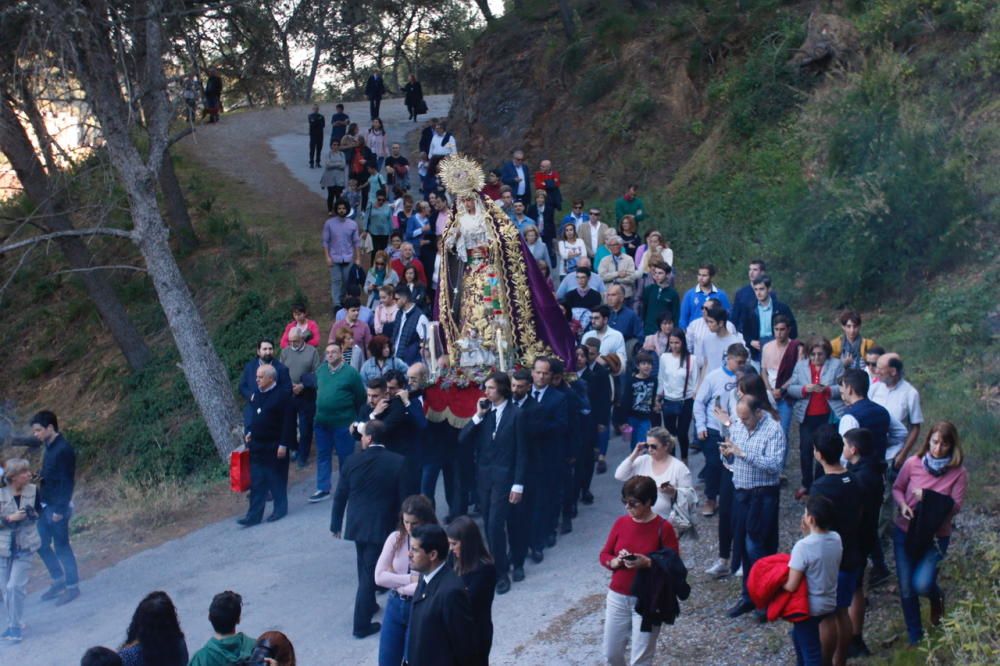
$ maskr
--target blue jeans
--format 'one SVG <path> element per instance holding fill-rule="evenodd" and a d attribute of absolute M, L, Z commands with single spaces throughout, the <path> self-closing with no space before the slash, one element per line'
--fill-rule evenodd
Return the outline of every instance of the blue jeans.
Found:
<path fill-rule="evenodd" d="M 647 434 L 651 427 L 651 420 L 647 417 L 628 416 L 627 421 L 632 428 L 630 444 L 630 451 L 634 449 L 638 442 L 645 441 Z"/>
<path fill-rule="evenodd" d="M 403 599 L 394 591 L 390 591 L 382 621 L 382 627 L 379 639 L 379 651 L 378 662 L 379 666 L 399 666 L 404 658 L 407 638 L 411 604 L 410 599 Z"/>
<path fill-rule="evenodd" d="M 719 431 L 712 429 L 707 429 L 708 437 L 701 441 L 701 449 L 705 459 L 704 471 L 705 491 L 706 498 L 714 501 L 718 497 L 721 477 L 722 464 L 719 452 L 719 445 L 721 441 L 721 435 Z"/>
<path fill-rule="evenodd" d="M 338 469 L 342 470 L 348 456 L 353 453 L 355 442 L 347 427 L 334 427 L 316 424 L 315 428 L 316 451 L 317 449 L 316 483 L 317 491 L 331 492 L 332 462 L 332 457 L 335 450 L 338 457 Z"/>
<path fill-rule="evenodd" d="M 777 410 L 779 414 L 780 425 L 785 436 L 786 447 L 785 448 L 783 462 L 783 468 L 787 466 L 787 460 L 790 448 L 788 445 L 789 439 L 790 428 L 794 410 L 792 405 L 782 398 L 777 401 Z"/>
<path fill-rule="evenodd" d="M 919 596 L 925 596 L 931 599 L 940 599 L 941 591 L 936 582 L 939 562 L 944 558 L 951 537 L 936 537 L 935 544 L 916 561 L 908 554 L 904 545 L 906 533 L 894 524 L 892 533 L 902 609 L 910 643 L 915 644 L 919 642 L 923 635 L 920 612 Z"/>
<path fill-rule="evenodd" d="M 820 666 L 822 662 L 822 653 L 819 629 L 820 617 L 810 617 L 802 621 L 792 624 L 791 635 L 796 654 L 796 666 Z"/>
<path fill-rule="evenodd" d="M 71 506 L 57 523 L 52 519 L 53 511 L 52 506 L 46 506 L 37 524 L 37 528 L 41 541 L 38 553 L 46 567 L 50 576 L 54 583 L 63 583 L 68 587 L 76 587 L 79 581 L 77 564 L 73 550 L 69 542 L 69 525 L 73 511 Z"/>
<path fill-rule="evenodd" d="M 733 534 L 734 542 L 742 543 L 743 547 L 740 554 L 744 573 L 743 582 L 743 601 L 750 601 L 746 585 L 752 568 L 758 559 L 777 552 L 780 486 L 770 486 L 751 489 L 734 489 L 733 522 Z"/>
<path fill-rule="evenodd" d="M 353 264 L 350 262 L 336 262 L 330 267 L 331 279 L 331 296 L 334 313 L 341 306 L 341 300 L 349 275 L 350 268 Z"/>

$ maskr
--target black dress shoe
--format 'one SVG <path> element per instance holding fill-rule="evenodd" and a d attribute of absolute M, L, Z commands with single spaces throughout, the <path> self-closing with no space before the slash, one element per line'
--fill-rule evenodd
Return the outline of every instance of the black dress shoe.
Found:
<path fill-rule="evenodd" d="M 512 574 L 512 578 L 514 582 L 520 582 L 525 579 L 525 575 L 524 570 L 522 566 L 514 566 Z"/>
<path fill-rule="evenodd" d="M 571 521 L 568 517 L 563 519 L 560 529 L 560 534 L 564 535 L 568 534 L 572 532 L 572 525 Z"/>
<path fill-rule="evenodd" d="M 557 539 L 556 534 L 549 534 L 546 539 L 546 547 L 552 548 L 556 545 Z"/>
<path fill-rule="evenodd" d="M 354 632 L 354 638 L 362 639 L 377 633 L 381 630 L 381 623 L 376 622 L 371 624 L 360 632 Z"/>
<path fill-rule="evenodd" d="M 536 550 L 532 549 L 530 553 L 531 560 L 536 563 L 541 563 L 544 559 L 544 552 L 540 550 Z"/>
<path fill-rule="evenodd" d="M 71 602 L 80 596 L 80 592 L 78 587 L 67 587 L 56 601 L 56 606 L 62 606 Z"/>
<path fill-rule="evenodd" d="M 273 513 L 265 519 L 267 523 L 275 522 L 283 518 L 288 514 L 283 513 L 281 514 Z"/>
<path fill-rule="evenodd" d="M 511 580 L 505 576 L 497 581 L 496 588 L 496 594 L 501 595 L 506 593 L 510 591 L 511 587 Z"/>
<path fill-rule="evenodd" d="M 595 470 L 597 474 L 603 474 L 607 472 L 607 465 L 606 460 L 601 459 L 596 462 L 596 468 Z"/>
<path fill-rule="evenodd" d="M 248 527 L 252 526 L 257 525 L 262 521 L 258 520 L 253 520 L 247 517 L 243 517 L 236 522 L 243 527 Z"/>
<path fill-rule="evenodd" d="M 588 491 L 584 491 L 581 497 L 581 503 L 588 506 L 593 504 L 595 499 L 593 494 Z"/>
<path fill-rule="evenodd" d="M 731 618 L 736 618 L 741 616 L 754 610 L 755 608 L 754 603 L 747 601 L 745 602 L 741 601 L 727 611 L 727 616 Z"/>
<path fill-rule="evenodd" d="M 66 588 L 65 584 L 61 582 L 53 584 L 45 593 L 41 595 L 41 601 L 51 601 L 60 597 Z"/>

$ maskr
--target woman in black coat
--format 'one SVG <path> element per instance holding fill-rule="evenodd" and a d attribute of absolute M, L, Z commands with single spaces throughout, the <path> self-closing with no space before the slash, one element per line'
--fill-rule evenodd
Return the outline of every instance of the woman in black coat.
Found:
<path fill-rule="evenodd" d="M 408 110 L 410 119 L 416 122 L 418 114 L 427 112 L 424 104 L 422 87 L 414 74 L 410 74 L 408 83 L 403 88 L 405 105 Z"/>
<path fill-rule="evenodd" d="M 446 529 L 452 554 L 453 569 L 462 579 L 470 598 L 473 615 L 476 625 L 480 629 L 481 651 L 481 659 L 477 664 L 488 665 L 493 636 L 492 607 L 497 579 L 497 571 L 479 528 L 471 518 L 463 515 L 456 518 Z"/>

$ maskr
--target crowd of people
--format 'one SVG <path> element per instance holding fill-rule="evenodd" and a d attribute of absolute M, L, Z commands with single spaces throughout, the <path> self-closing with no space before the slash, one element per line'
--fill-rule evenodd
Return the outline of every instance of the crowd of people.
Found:
<path fill-rule="evenodd" d="M 705 570 L 710 578 L 742 577 L 741 593 L 727 615 L 794 616 L 793 644 L 800 664 L 840 663 L 864 654 L 865 585 L 882 585 L 890 575 L 884 547 L 891 537 L 903 615 L 911 644 L 923 637 L 919 596 L 930 599 L 932 624 L 940 621 L 945 599 L 935 579 L 968 483 L 957 428 L 946 420 L 933 425 L 923 440 L 919 391 L 905 379 L 903 359 L 862 336 L 862 316 L 849 308 L 841 314 L 836 335 L 800 337 L 794 311 L 779 297 L 763 259 L 749 262 L 747 282 L 731 297 L 715 283 L 719 269 L 709 262 L 693 267 L 697 281 L 681 294 L 676 288 L 676 259 L 664 229 L 630 184 L 605 223 L 601 208 L 573 198 L 565 213 L 561 177 L 547 158 L 532 172 L 521 149 L 488 175 L 485 190 L 519 230 L 527 255 L 539 265 L 576 339 L 573 359 L 540 356 L 525 367 L 487 375 L 475 413 L 462 427 L 428 416 L 426 395 L 433 371 L 446 370 L 447 356 L 432 357 L 440 237 L 455 203 L 436 175 L 439 160 L 457 151 L 457 141 L 436 118 L 423 130 L 415 178 L 399 144 L 388 143 L 373 99 L 371 126 L 364 135 L 338 104 L 326 158 L 310 144 L 310 165 L 322 166 L 330 215 L 321 230 L 332 304 L 328 336 L 301 302 L 279 338 L 263 335 L 241 378 L 246 446 L 250 455 L 249 507 L 239 523 L 248 528 L 286 516 L 288 465 L 308 466 L 315 441 L 315 489 L 308 502 L 332 501 L 330 533 L 355 543 L 358 579 L 352 630 L 357 639 L 379 634 L 379 664 L 487 664 L 492 642 L 492 600 L 526 579 L 525 562 L 541 563 L 593 498 L 592 476 L 607 473 L 610 437 L 619 433 L 630 449 L 614 470 L 625 508 L 598 555 L 609 571 L 603 646 L 609 664 L 653 664 L 660 625 L 672 622 L 690 590 L 682 545 L 696 522 L 716 521 L 717 555 Z M 7 486 L 0 491 L 0 561 L 6 563 L 7 640 L 19 640 L 27 561 L 37 549 L 55 582 L 44 597 L 66 603 L 79 594 L 67 529 L 72 509 L 72 452 L 52 414 L 43 411 L 32 423 L 47 452 L 37 493 L 24 461 L 7 461 Z M 267 643 L 272 663 L 295 663 L 288 637 L 270 631 L 255 641 L 237 632 L 240 596 L 227 591 L 214 598 L 209 615 L 216 636 L 190 660 L 195 665 L 237 663 Z M 174 656 L 154 663 L 184 664 L 188 656 L 170 598 L 156 591 L 141 602 L 118 657 L 124 664 L 149 664 L 149 649 Z M 781 502 L 803 501 L 802 537 L 789 556 L 778 555 Z M 800 484 L 785 491 L 793 420 L 797 425 Z M 91 650 L 83 664 L 117 663 L 103 651 Z M 437 484 L 443 476 L 447 511 L 436 505 Z M 375 622 L 379 593 L 388 593 L 381 622 Z M 696 476 L 688 464 L 698 454 L 704 463 Z"/>

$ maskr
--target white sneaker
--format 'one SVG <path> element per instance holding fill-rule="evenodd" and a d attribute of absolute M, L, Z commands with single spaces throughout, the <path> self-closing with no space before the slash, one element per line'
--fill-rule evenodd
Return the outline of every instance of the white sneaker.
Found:
<path fill-rule="evenodd" d="M 705 570 L 705 573 L 716 578 L 722 578 L 727 577 L 730 573 L 730 568 L 727 560 L 725 559 L 719 558 L 712 566 Z"/>
<path fill-rule="evenodd" d="M 736 571 L 734 575 L 738 577 L 743 577 L 743 569 L 742 564 L 739 569 Z"/>

